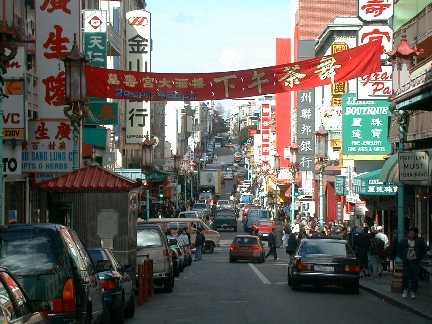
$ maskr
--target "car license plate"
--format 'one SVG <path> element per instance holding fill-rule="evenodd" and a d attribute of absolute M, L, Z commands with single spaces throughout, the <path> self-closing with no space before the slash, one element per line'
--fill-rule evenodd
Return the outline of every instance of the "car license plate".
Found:
<path fill-rule="evenodd" d="M 320 272 L 334 272 L 334 267 L 332 266 L 319 265 L 315 265 L 314 268 L 315 271 Z"/>
<path fill-rule="evenodd" d="M 268 236 L 270 234 L 266 233 L 261 234 L 264 236 Z"/>

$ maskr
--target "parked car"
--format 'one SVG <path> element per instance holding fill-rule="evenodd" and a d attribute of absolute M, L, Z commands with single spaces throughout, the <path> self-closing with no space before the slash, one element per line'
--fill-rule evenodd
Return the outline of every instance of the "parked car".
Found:
<path fill-rule="evenodd" d="M 173 260 L 174 274 L 177 278 L 184 269 L 186 265 L 185 257 L 184 252 L 181 247 L 180 247 L 176 238 L 171 236 L 167 237 L 169 247 L 170 247 L 172 258 Z"/>
<path fill-rule="evenodd" d="M 32 305 L 23 289 L 11 273 L 6 268 L 0 267 L 0 323 L 5 324 L 13 323 L 26 324 L 42 324 L 47 323 L 40 313 L 34 311 Z"/>
<path fill-rule="evenodd" d="M 202 213 L 203 214 L 203 218 L 208 219 L 206 218 L 210 217 L 210 210 L 209 205 L 208 205 L 204 202 L 198 202 L 193 205 L 192 211 L 198 211 Z"/>
<path fill-rule="evenodd" d="M 265 252 L 264 247 L 259 237 L 250 235 L 237 235 L 230 246 L 229 251 L 229 261 L 230 263 L 234 262 L 238 260 L 243 260 L 256 261 L 260 263 L 265 262 Z"/>
<path fill-rule="evenodd" d="M 268 236 L 273 230 L 277 228 L 277 227 L 274 221 L 270 219 L 259 219 L 255 221 L 256 222 L 252 225 L 252 229 L 261 239 L 262 240 L 267 240 Z"/>
<path fill-rule="evenodd" d="M 246 217 L 243 221 L 244 225 L 244 231 L 247 232 L 251 232 L 253 224 L 254 224 L 260 219 L 270 219 L 270 215 L 271 216 L 269 211 L 264 209 L 252 209 L 252 208 L 247 211 Z"/>
<path fill-rule="evenodd" d="M 18 224 L 5 226 L 0 228 L 0 264 L 16 275 L 19 282 L 24 288 L 35 310 L 47 315 L 51 323 L 95 323 L 106 322 L 106 317 L 109 313 L 103 311 L 102 289 L 98 282 L 92 263 L 84 247 L 75 232 L 66 226 L 51 224 Z"/>
<path fill-rule="evenodd" d="M 222 209 L 226 209 L 233 208 L 233 205 L 231 201 L 229 200 L 225 200 L 221 199 L 223 200 L 218 200 L 216 206 L 217 204 L 217 208 Z"/>
<path fill-rule="evenodd" d="M 359 294 L 359 278 L 360 268 L 359 263 L 353 251 L 345 240 L 323 239 L 303 239 L 299 246 L 296 254 L 290 261 L 288 267 L 288 284 L 293 289 L 298 289 L 300 285 L 304 284 L 325 285 L 341 285 L 346 289 L 355 294 Z"/>
<path fill-rule="evenodd" d="M 104 307 L 109 311 L 111 319 L 111 323 L 120 324 L 124 323 L 124 318 L 133 318 L 135 311 L 135 287 L 132 268 L 130 265 L 122 266 L 116 259 L 109 249 L 102 248 L 91 248 L 87 250 L 91 258 L 97 272 L 99 283 L 103 289 L 103 297 Z"/>
<path fill-rule="evenodd" d="M 142 264 L 147 257 L 153 260 L 153 280 L 156 287 L 162 287 L 167 292 L 172 292 L 174 287 L 174 268 L 170 251 L 165 233 L 165 231 L 162 231 L 160 226 L 156 224 L 149 224 L 137 223 L 137 264 Z"/>
<path fill-rule="evenodd" d="M 220 209 L 218 210 L 217 210 L 214 218 L 212 224 L 212 228 L 216 230 L 221 229 L 231 229 L 235 232 L 237 232 L 237 219 L 235 213 L 232 209 Z"/>
<path fill-rule="evenodd" d="M 219 246 L 220 240 L 220 234 L 216 231 L 209 228 L 209 227 L 203 220 L 194 218 L 186 218 L 182 219 L 174 218 L 157 218 L 148 220 L 150 224 L 160 224 L 163 231 L 167 231 L 167 225 L 178 222 L 187 224 L 187 230 L 190 235 L 191 242 L 193 247 L 196 236 L 196 229 L 198 228 L 202 230 L 206 240 L 205 245 L 205 252 L 212 253 L 214 252 L 214 247 Z"/>

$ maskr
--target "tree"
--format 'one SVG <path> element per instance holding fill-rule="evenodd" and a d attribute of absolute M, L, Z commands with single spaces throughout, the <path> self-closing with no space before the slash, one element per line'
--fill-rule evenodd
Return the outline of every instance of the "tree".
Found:
<path fill-rule="evenodd" d="M 239 141 L 240 145 L 244 145 L 248 140 L 250 136 L 249 135 L 249 131 L 252 130 L 256 130 L 256 126 L 255 125 L 252 125 L 244 127 L 240 130 Z"/>

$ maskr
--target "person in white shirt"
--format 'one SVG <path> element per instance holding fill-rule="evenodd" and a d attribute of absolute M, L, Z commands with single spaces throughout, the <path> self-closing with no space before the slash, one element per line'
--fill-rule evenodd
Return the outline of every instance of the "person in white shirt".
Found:
<path fill-rule="evenodd" d="M 383 241 L 384 243 L 384 249 L 388 248 L 389 246 L 389 240 L 387 235 L 383 232 L 383 227 L 381 226 L 379 226 L 376 228 L 377 232 L 375 235 L 375 237 Z"/>

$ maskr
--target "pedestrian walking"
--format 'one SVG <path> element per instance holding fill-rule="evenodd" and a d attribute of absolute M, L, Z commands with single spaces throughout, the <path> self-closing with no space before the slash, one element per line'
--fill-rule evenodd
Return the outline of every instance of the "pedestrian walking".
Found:
<path fill-rule="evenodd" d="M 273 228 L 271 233 L 268 236 L 268 240 L 269 250 L 265 257 L 267 258 L 268 256 L 272 254 L 274 257 L 275 262 L 277 260 L 277 256 L 276 243 L 275 229 Z"/>
<path fill-rule="evenodd" d="M 384 243 L 381 239 L 377 238 L 375 233 L 374 232 L 371 236 L 369 244 L 368 260 L 369 264 L 369 269 L 370 275 L 374 277 L 380 275 L 382 272 L 382 267 L 381 256 L 383 255 L 384 251 Z"/>
<path fill-rule="evenodd" d="M 402 240 L 401 241 L 398 246 L 398 256 L 402 259 L 403 267 L 403 290 L 402 297 L 405 298 L 408 296 L 408 292 L 410 292 L 410 297 L 415 300 L 418 286 L 418 281 L 420 269 L 420 262 L 426 254 L 427 248 L 425 243 L 422 239 L 418 237 L 418 228 L 410 228 L 407 237 Z"/>
<path fill-rule="evenodd" d="M 201 260 L 205 242 L 205 239 L 204 234 L 203 234 L 201 229 L 199 228 L 198 228 L 196 233 L 195 244 L 195 250 L 196 248 L 195 255 L 195 261 Z"/>
<path fill-rule="evenodd" d="M 368 255 L 370 242 L 369 229 L 368 227 L 365 227 L 361 233 L 356 237 L 355 247 L 356 249 L 356 253 L 359 259 L 360 263 L 361 271 L 361 275 L 365 276 L 369 276 L 369 269 Z"/>

